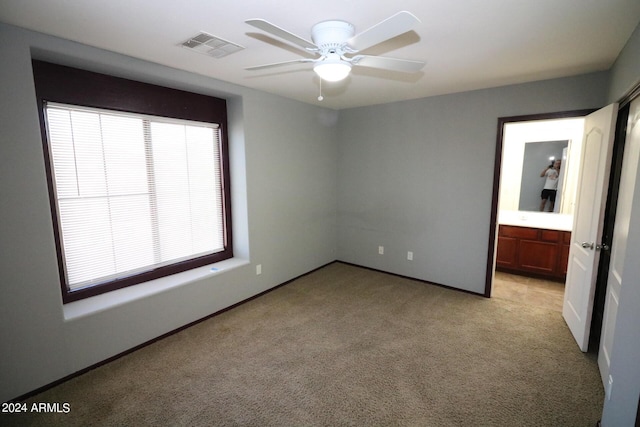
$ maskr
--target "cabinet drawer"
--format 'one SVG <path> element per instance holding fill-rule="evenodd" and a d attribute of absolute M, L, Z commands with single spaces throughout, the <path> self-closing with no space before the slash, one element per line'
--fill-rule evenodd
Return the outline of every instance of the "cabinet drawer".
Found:
<path fill-rule="evenodd" d="M 541 230 L 541 240 L 547 242 L 559 242 L 561 237 L 561 235 L 559 231 L 551 230 Z"/>
<path fill-rule="evenodd" d="M 537 229 L 528 228 L 509 226 L 500 226 L 500 235 L 506 237 L 512 237 L 529 239 L 534 240 L 538 240 L 539 230 Z"/>

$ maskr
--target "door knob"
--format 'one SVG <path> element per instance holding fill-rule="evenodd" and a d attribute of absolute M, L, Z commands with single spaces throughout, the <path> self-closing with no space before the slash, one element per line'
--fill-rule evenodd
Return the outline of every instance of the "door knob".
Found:
<path fill-rule="evenodd" d="M 609 245 L 602 243 L 603 244 L 598 244 L 595 246 L 596 250 L 600 250 L 607 251 L 610 249 Z"/>
<path fill-rule="evenodd" d="M 594 244 L 593 242 L 589 243 L 590 242 L 582 242 L 581 245 L 584 248 L 588 248 L 592 250 L 593 250 L 595 245 Z"/>

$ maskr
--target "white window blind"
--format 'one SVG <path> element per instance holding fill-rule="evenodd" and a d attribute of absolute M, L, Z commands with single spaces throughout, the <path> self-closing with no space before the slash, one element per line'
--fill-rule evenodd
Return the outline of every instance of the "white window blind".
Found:
<path fill-rule="evenodd" d="M 152 270 L 158 267 L 223 251 L 224 243 L 220 148 L 220 131 L 218 125 L 48 103 L 45 110 L 67 286 L 71 291 Z"/>

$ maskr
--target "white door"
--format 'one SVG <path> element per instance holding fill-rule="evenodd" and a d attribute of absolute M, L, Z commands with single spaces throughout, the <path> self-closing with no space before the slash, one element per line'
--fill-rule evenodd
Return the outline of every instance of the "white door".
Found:
<path fill-rule="evenodd" d="M 631 215 L 631 210 L 638 166 L 640 159 L 640 97 L 630 104 L 630 106 L 620 183 L 615 222 L 611 246 L 611 257 L 607 285 L 606 296 L 600 345 L 598 356 L 598 362 L 604 386 L 607 388 L 612 346 L 622 280 L 623 263 L 625 259 L 629 224 Z"/>
<path fill-rule="evenodd" d="M 618 105 L 612 104 L 591 114 L 585 118 L 585 124 L 580 171 L 578 182 L 578 191 L 574 213 L 574 224 L 572 232 L 567 276 L 564 295 L 563 316 L 579 346 L 582 351 L 587 351 L 592 313 L 599 254 L 596 250 L 601 238 L 607 190 Z"/>

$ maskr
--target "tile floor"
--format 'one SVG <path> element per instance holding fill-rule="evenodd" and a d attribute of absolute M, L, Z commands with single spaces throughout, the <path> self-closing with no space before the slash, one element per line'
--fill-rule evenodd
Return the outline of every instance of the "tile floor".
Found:
<path fill-rule="evenodd" d="M 564 293 L 564 283 L 522 276 L 496 271 L 493 284 L 492 297 L 506 299 L 532 305 L 538 306 L 552 310 L 562 312 L 563 299 Z"/>

